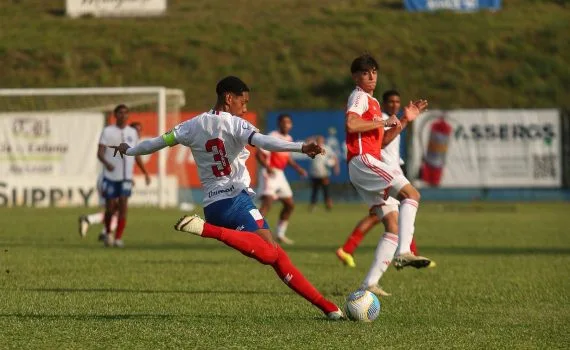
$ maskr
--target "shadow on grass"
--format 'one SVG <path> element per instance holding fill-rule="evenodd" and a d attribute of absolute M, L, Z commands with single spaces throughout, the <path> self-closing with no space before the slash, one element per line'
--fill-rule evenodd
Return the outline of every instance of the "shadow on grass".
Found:
<path fill-rule="evenodd" d="M 23 291 L 58 293 L 121 293 L 144 294 L 188 294 L 192 295 L 197 294 L 225 294 L 248 295 L 294 295 L 293 292 L 287 291 L 278 292 L 270 291 L 239 290 L 227 290 L 221 291 L 211 290 L 165 290 L 135 289 L 111 288 L 30 288 Z"/>
<path fill-rule="evenodd" d="M 242 322 L 244 319 L 243 315 L 235 315 L 229 314 L 225 315 L 215 314 L 106 314 L 102 315 L 98 314 L 73 315 L 65 314 L 34 314 L 12 313 L 1 313 L 0 318 L 17 318 L 47 320 L 67 320 L 88 321 L 93 320 L 97 321 L 146 320 L 177 320 L 188 321 L 198 319 L 225 319 L 238 321 Z M 276 320 L 297 321 L 301 320 L 316 321 L 322 321 L 333 322 L 321 316 L 311 316 L 281 315 L 278 314 L 269 316 L 267 315 L 257 316 L 249 312 L 248 318 L 256 320 Z"/>
<path fill-rule="evenodd" d="M 459 247 L 441 246 L 425 246 L 420 243 L 419 248 L 422 253 L 428 254 L 462 255 L 570 255 L 570 247 L 519 247 L 497 246 L 463 246 Z M 200 244 L 173 243 L 139 244 L 134 243 L 125 248 L 125 252 L 141 250 L 154 251 L 166 251 L 170 250 L 185 251 L 223 251 L 232 252 L 233 249 L 221 244 L 208 245 Z M 51 243 L 43 242 L 41 243 L 3 243 L 0 248 L 44 248 L 51 249 L 74 248 L 92 250 L 106 249 L 102 247 L 90 245 L 84 245 L 73 243 Z M 306 245 L 298 244 L 293 246 L 283 246 L 286 251 L 296 253 L 294 252 L 334 253 L 339 245 Z M 149 261 L 144 263 L 160 264 L 200 263 L 207 264 L 226 264 L 230 262 L 220 260 L 201 260 L 197 261 L 163 260 Z M 357 252 L 369 252 L 375 250 L 375 245 L 368 244 L 358 248 Z"/>

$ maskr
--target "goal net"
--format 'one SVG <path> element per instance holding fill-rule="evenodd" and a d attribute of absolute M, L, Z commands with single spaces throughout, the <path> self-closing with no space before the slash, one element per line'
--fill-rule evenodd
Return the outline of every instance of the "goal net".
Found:
<path fill-rule="evenodd" d="M 181 122 L 180 110 L 185 102 L 183 91 L 161 87 L 127 87 L 123 88 L 66 88 L 44 89 L 0 89 L 0 206 L 43 206 L 98 205 L 99 197 L 96 184 L 102 168 L 96 156 L 100 133 L 105 125 L 115 123 L 111 112 L 118 104 L 125 104 L 130 110 L 128 124 L 137 123 L 142 127 L 140 140 L 161 134 Z M 130 203 L 137 205 L 149 205 L 163 207 L 178 205 L 178 182 L 187 176 L 187 167 L 176 165 L 167 149 L 143 158 L 143 162 L 151 175 L 151 184 L 147 186 L 140 170 L 135 166 L 135 182 Z"/>

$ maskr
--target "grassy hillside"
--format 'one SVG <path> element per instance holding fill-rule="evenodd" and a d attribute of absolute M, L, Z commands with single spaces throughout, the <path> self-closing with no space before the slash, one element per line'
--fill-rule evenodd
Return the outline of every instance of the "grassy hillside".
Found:
<path fill-rule="evenodd" d="M 169 0 L 169 11 L 166 17 L 146 19 L 71 19 L 64 16 L 64 0 L 6 0 L 0 2 L 0 87 L 106 86 L 129 85 L 163 85 L 185 89 L 188 109 L 203 109 L 212 105 L 213 85 L 221 76 L 232 73 L 241 76 L 255 89 L 251 108 L 260 111 L 276 108 L 341 108 L 352 85 L 347 73 L 351 58 L 367 50 L 379 58 L 381 65 L 380 90 L 394 87 L 402 90 L 407 98 L 423 96 L 429 99 L 432 107 L 547 107 L 570 106 L 570 7 L 567 1 L 504 0 L 504 9 L 496 13 L 457 14 L 448 12 L 413 14 L 403 11 L 399 0 L 312 0 L 255 0 L 231 2 L 216 0 Z"/>

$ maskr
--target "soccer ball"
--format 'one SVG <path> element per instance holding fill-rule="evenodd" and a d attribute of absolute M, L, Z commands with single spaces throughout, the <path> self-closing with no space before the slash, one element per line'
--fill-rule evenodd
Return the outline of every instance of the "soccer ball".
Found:
<path fill-rule="evenodd" d="M 366 290 L 359 290 L 350 294 L 347 299 L 345 309 L 347 317 L 354 321 L 372 322 L 377 318 L 380 312 L 380 303 L 376 295 Z"/>

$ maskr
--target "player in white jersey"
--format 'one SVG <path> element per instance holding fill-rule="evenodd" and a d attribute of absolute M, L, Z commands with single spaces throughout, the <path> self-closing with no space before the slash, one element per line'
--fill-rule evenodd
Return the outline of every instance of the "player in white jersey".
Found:
<path fill-rule="evenodd" d="M 124 247 L 122 237 L 126 224 L 128 199 L 131 194 L 133 183 L 133 173 L 135 161 L 146 177 L 146 184 L 151 181 L 140 157 L 122 159 L 113 156 L 114 151 L 106 146 L 109 145 L 124 143 L 132 147 L 138 143 L 139 137 L 136 129 L 127 125 L 127 121 L 129 111 L 126 105 L 119 105 L 114 110 L 115 124 L 106 126 L 101 133 L 97 155 L 104 167 L 103 171 L 102 194 L 105 199 L 106 207 L 104 220 L 106 232 L 106 236 L 104 240 L 106 246 Z M 116 211 L 118 214 L 117 226 L 114 237 L 111 228 L 112 216 Z"/>
<path fill-rule="evenodd" d="M 216 239 L 263 264 L 272 266 L 282 281 L 321 310 L 331 319 L 339 319 L 343 317 L 342 311 L 333 303 L 326 299 L 307 280 L 291 262 L 286 253 L 274 240 L 265 220 L 253 203 L 251 197 L 254 193 L 250 188 L 250 176 L 244 163 L 250 154 L 244 147 L 248 144 L 271 151 L 304 153 L 312 157 L 323 152 L 319 145 L 289 142 L 261 134 L 254 126 L 241 118 L 247 110 L 247 104 L 249 100 L 249 87 L 237 77 L 230 76 L 223 79 L 216 86 L 217 102 L 213 109 L 177 126 L 171 131 L 161 136 L 145 141 L 134 147 L 123 143 L 113 148 L 122 155 L 134 156 L 153 153 L 163 148 L 180 144 L 191 148 L 198 170 L 200 179 L 204 192 L 204 212 L 206 221 L 195 215 L 182 217 L 175 226 L 176 230 L 195 234 L 203 237 Z"/>
<path fill-rule="evenodd" d="M 89 227 L 93 225 L 103 224 L 105 216 L 105 209 L 91 214 L 81 215 L 79 218 L 79 233 L 82 238 L 86 237 Z M 96 188 L 99 198 L 99 204 L 104 208 L 106 200 L 105 201 L 103 190 L 103 179 L 104 177 L 103 172 L 103 168 L 97 179 Z M 116 209 L 112 216 L 110 226 L 110 232 L 114 233 L 117 227 L 118 219 L 118 212 Z M 128 125 L 137 130 L 137 135 L 140 137 L 142 129 L 142 124 L 139 122 L 133 122 Z M 107 230 L 104 224 L 102 229 L 99 234 L 98 239 L 100 241 L 104 241 L 107 235 Z M 150 178 L 147 172 L 145 176 L 147 184 L 150 182 Z"/>
<path fill-rule="evenodd" d="M 279 216 L 279 220 L 276 229 L 276 238 L 279 243 L 288 244 L 294 244 L 293 240 L 289 239 L 286 235 L 289 220 L 295 206 L 293 198 L 293 193 L 286 177 L 284 171 L 287 166 L 291 166 L 301 177 L 307 177 L 307 172 L 294 161 L 289 152 L 273 152 L 261 151 L 256 154 L 257 161 L 261 164 L 262 168 L 259 185 L 262 204 L 260 210 L 261 214 L 265 217 L 270 209 L 274 200 L 278 199 L 282 202 L 283 206 Z M 278 130 L 273 131 L 268 135 L 288 141 L 294 141 L 289 133 L 293 125 L 291 116 L 287 114 L 282 114 L 277 117 Z"/>

